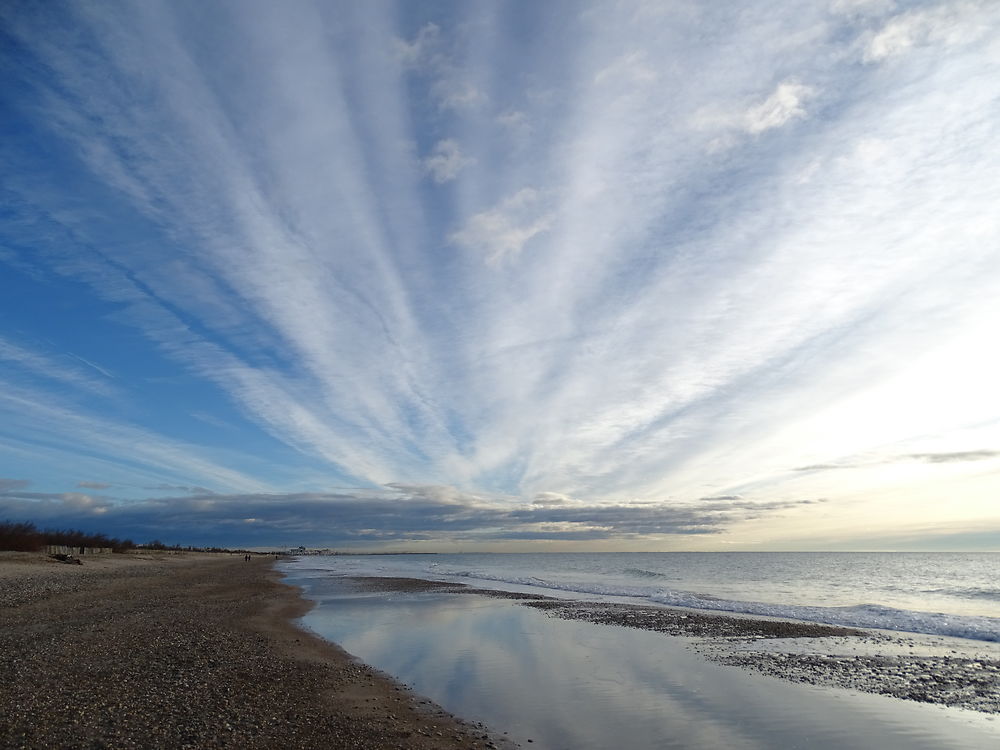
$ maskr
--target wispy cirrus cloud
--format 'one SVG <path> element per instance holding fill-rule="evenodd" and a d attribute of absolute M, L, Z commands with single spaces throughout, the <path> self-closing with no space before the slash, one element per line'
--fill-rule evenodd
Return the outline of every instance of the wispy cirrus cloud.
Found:
<path fill-rule="evenodd" d="M 806 117 L 805 101 L 817 94 L 813 88 L 795 81 L 787 81 L 780 84 L 766 100 L 750 108 L 743 117 L 742 127 L 749 133 L 755 135 L 771 129 L 781 127 L 795 119 L 800 119 Z"/>
<path fill-rule="evenodd" d="M 905 462 L 922 462 L 932 464 L 945 464 L 974 462 L 1000 458 L 1000 450 L 976 450 L 905 454 L 879 458 L 859 459 L 846 459 L 831 463 L 815 464 L 796 468 L 795 471 L 807 472 L 846 469 L 863 468 Z"/>
<path fill-rule="evenodd" d="M 445 139 L 436 143 L 430 155 L 423 159 L 423 166 L 435 183 L 442 184 L 456 179 L 462 170 L 474 164 L 475 160 L 464 155 L 456 141 L 452 139 Z"/>
<path fill-rule="evenodd" d="M 483 255 L 489 263 L 498 263 L 507 258 L 516 257 L 532 239 L 550 229 L 554 218 L 553 213 L 547 209 L 544 197 L 535 189 L 526 187 L 507 197 L 493 208 L 470 217 L 465 225 L 448 236 L 452 243 Z"/>
<path fill-rule="evenodd" d="M 7 478 L 0 478 L 0 492 L 9 492 L 21 490 L 31 485 L 30 480 Z"/>
<path fill-rule="evenodd" d="M 991 31 L 994 10 L 986 0 L 950 0 L 909 9 L 888 18 L 882 27 L 873 33 L 867 41 L 864 52 L 865 62 L 880 62 L 892 59 L 924 46 L 938 44 L 946 46 L 968 45 Z"/>
<path fill-rule="evenodd" d="M 774 497 L 839 497 L 835 486 L 787 469 L 836 463 L 830 456 L 904 454 L 928 471 L 956 471 L 977 461 L 918 458 L 996 444 L 992 394 L 998 370 L 991 323 L 1000 313 L 998 187 L 996 4 L 983 2 L 899 4 L 837 0 L 829 4 L 790 3 L 786 13 L 728 3 L 682 3 L 668 14 L 648 3 L 502 7 L 299 3 L 290 11 L 265 2 L 219 3 L 200 11 L 167 2 L 4 9 L 5 67 L 17 84 L 4 93 L 21 125 L 3 145 L 12 218 L 5 225 L 0 261 L 25 278 L 42 278 L 130 350 L 112 365 L 74 343 L 55 313 L 46 335 L 64 337 L 50 350 L 30 353 L 14 333 L 17 395 L 5 394 L 9 450 L 22 463 L 42 444 L 49 455 L 130 464 L 149 475 L 131 483 L 263 493 L 301 472 L 305 484 L 438 486 L 536 508 L 593 507 L 625 496 L 668 509 L 766 489 Z M 46 399 L 56 384 L 77 393 L 128 390 L 130 401 L 113 409 Z M 81 476 L 124 478 L 91 465 L 67 468 L 69 487 Z M 983 508 L 992 480 L 981 478 L 967 504 Z M 195 428 L 172 412 L 201 415 Z M 566 515 L 537 523 L 578 523 Z M 196 461 L 207 443 L 213 459 Z"/>
<path fill-rule="evenodd" d="M 269 488 L 267 483 L 226 465 L 232 458 L 228 456 L 216 461 L 206 456 L 203 447 L 172 439 L 134 425 L 99 416 L 68 403 L 61 403 L 50 393 L 18 387 L 6 382 L 0 390 L 0 414 L 3 418 L 0 430 L 0 449 L 15 451 L 23 447 L 25 453 L 51 452 L 59 456 L 82 454 L 96 466 L 114 465 L 119 472 L 130 468 L 142 475 L 152 471 L 152 476 L 197 476 L 227 489 L 264 490 Z M 77 486 L 98 489 L 96 482 L 78 482 Z"/>
<path fill-rule="evenodd" d="M 198 486 L 176 485 L 161 484 L 147 487 L 145 489 L 154 490 L 180 491 L 196 495 L 212 495 L 216 493 L 207 488 Z"/>
<path fill-rule="evenodd" d="M 644 51 L 632 51 L 620 57 L 607 66 L 596 73 L 593 80 L 595 84 L 616 84 L 620 85 L 624 82 L 631 85 L 636 84 L 642 85 L 655 83 L 660 76 L 650 63 Z"/>
<path fill-rule="evenodd" d="M 961 451 L 938 453 L 929 453 L 913 454 L 908 457 L 912 459 L 932 463 L 947 463 L 986 460 L 1000 457 L 1000 451 L 992 450 L 976 450 L 974 451 Z"/>
<path fill-rule="evenodd" d="M 697 129 L 716 134 L 708 144 L 709 152 L 717 152 L 738 147 L 743 137 L 758 136 L 769 131 L 791 126 L 796 121 L 808 118 L 807 103 L 818 96 L 816 87 L 791 79 L 779 83 L 772 92 L 762 99 L 758 97 L 721 108 L 716 105 L 711 105 L 697 112 L 693 121 Z"/>
<path fill-rule="evenodd" d="M 398 58 L 406 68 L 430 79 L 429 91 L 441 110 L 466 110 L 484 102 L 486 96 L 468 77 L 468 73 L 457 63 L 454 53 L 450 48 L 451 41 L 437 24 L 429 23 L 420 28 L 409 41 L 397 38 L 392 41 Z"/>
<path fill-rule="evenodd" d="M 109 396 L 115 392 L 107 383 L 97 380 L 68 361 L 67 357 L 81 362 L 103 374 L 108 375 L 98 367 L 70 353 L 62 357 L 53 357 L 14 343 L 0 336 L 0 361 L 4 362 L 8 368 L 13 367 L 35 378 L 44 378 L 88 393 Z"/>

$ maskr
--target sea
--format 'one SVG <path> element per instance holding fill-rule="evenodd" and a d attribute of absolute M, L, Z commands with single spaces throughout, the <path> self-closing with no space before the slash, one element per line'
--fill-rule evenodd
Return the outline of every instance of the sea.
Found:
<path fill-rule="evenodd" d="M 822 623 L 947 636 L 1000 643 L 1000 553 L 892 552 L 652 552 L 648 553 L 436 554 L 402 554 L 306 556 L 282 566 L 292 576 L 385 576 L 418 578 L 577 599 L 626 602 L 786 618 Z"/>

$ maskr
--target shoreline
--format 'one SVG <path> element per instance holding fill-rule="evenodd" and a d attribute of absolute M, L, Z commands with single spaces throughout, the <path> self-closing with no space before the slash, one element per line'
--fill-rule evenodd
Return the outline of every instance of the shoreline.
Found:
<path fill-rule="evenodd" d="M 298 627 L 294 621 L 314 606 L 293 586 L 281 582 L 271 560 L 205 552 L 174 555 L 116 555 L 79 565 L 64 565 L 30 553 L 0 553 L 0 746 L 14 748 L 91 747 L 224 748 L 493 748 L 502 741 L 482 726 L 462 721 L 327 641 Z"/>
<path fill-rule="evenodd" d="M 855 691 L 990 714 L 1000 714 L 1000 644 L 951 637 L 838 626 L 753 615 L 709 612 L 673 607 L 565 599 L 421 579 L 347 576 L 343 579 L 362 590 L 374 592 L 431 592 L 476 595 L 513 600 L 557 618 L 649 631 L 685 639 L 693 649 L 709 661 L 797 683 Z"/>

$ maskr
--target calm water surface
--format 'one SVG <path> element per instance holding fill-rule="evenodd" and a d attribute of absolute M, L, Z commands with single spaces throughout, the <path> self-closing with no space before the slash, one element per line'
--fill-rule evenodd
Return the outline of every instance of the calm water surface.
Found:
<path fill-rule="evenodd" d="M 303 619 L 303 624 L 371 665 L 388 672 L 457 715 L 482 722 L 522 743 L 533 740 L 532 747 L 556 749 L 725 748 L 895 749 L 1000 747 L 1000 726 L 983 715 L 839 691 L 802 686 L 708 663 L 684 646 L 682 640 L 653 633 L 555 619 L 513 602 L 461 595 L 348 593 L 336 579 L 315 571 L 290 576 L 318 606 Z"/>

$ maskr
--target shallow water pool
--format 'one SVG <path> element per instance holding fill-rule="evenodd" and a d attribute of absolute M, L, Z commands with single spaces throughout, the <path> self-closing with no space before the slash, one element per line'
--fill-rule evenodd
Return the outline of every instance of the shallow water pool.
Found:
<path fill-rule="evenodd" d="M 649 632 L 556 619 L 511 601 L 456 594 L 377 594 L 353 592 L 327 577 L 291 577 L 288 582 L 301 586 L 317 604 L 301 624 L 371 665 L 385 671 L 460 717 L 482 722 L 522 744 L 536 748 L 593 750 L 654 748 L 811 749 L 881 748 L 885 750 L 1000 747 L 1000 724 L 981 714 L 792 683 L 710 663 L 686 647 L 683 640 Z"/>

